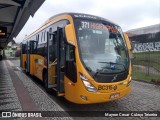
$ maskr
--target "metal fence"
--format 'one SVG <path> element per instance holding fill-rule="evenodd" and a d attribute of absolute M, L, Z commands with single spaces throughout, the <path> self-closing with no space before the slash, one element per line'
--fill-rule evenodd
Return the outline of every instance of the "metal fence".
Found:
<path fill-rule="evenodd" d="M 132 61 L 133 67 L 133 72 L 132 70 L 133 76 L 134 79 L 149 80 L 149 81 L 160 80 L 160 52 L 158 51 L 147 51 L 149 52 L 133 53 L 134 57 Z"/>
<path fill-rule="evenodd" d="M 150 81 L 160 81 L 160 32 L 152 34 L 146 34 L 134 36 L 129 39 L 132 41 L 133 51 L 133 60 L 132 58 L 133 72 L 132 70 L 133 76 L 132 74 L 133 79 L 143 80 Z"/>

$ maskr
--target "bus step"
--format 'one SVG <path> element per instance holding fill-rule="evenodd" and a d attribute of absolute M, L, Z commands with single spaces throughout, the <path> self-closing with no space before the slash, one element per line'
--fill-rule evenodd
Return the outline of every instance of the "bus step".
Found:
<path fill-rule="evenodd" d="M 57 87 L 57 84 L 50 84 L 49 83 L 48 88 L 53 88 Z"/>
<path fill-rule="evenodd" d="M 49 64 L 49 68 L 53 66 L 56 66 L 58 64 L 56 63 L 51 63 L 53 64 Z"/>
<path fill-rule="evenodd" d="M 60 80 L 60 83 L 64 83 L 64 80 Z"/>
<path fill-rule="evenodd" d="M 58 76 L 52 76 L 52 78 L 56 78 Z"/>
<path fill-rule="evenodd" d="M 64 96 L 66 94 L 64 93 L 58 93 L 59 98 L 60 96 Z"/>

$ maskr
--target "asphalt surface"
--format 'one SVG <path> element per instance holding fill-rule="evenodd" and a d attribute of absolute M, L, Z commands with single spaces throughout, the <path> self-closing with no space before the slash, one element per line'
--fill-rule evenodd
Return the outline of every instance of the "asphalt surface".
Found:
<path fill-rule="evenodd" d="M 105 103 L 94 104 L 86 105 L 78 105 L 70 102 L 66 100 L 62 97 L 57 97 L 53 94 L 47 94 L 51 99 L 53 101 L 59 105 L 65 111 L 160 111 L 160 86 L 155 85 L 141 82 L 135 81 L 132 80 L 132 89 L 130 94 L 125 97 L 118 100 Z M 118 119 L 116 120 L 123 119 L 121 120 L 128 119 L 147 119 L 159 120 L 160 118 L 156 117 L 128 117 L 130 118 L 124 117 L 113 117 L 115 118 L 108 118 L 110 119 Z M 41 90 L 45 92 L 44 88 L 41 82 L 35 78 L 30 76 L 27 76 L 29 80 L 30 78 Z M 87 119 L 92 120 L 97 120 L 105 119 L 103 120 L 109 119 L 105 117 L 87 117 Z M 12 60 L 11 62 L 17 67 L 19 68 L 19 61 L 17 60 Z M 86 119 L 85 117 L 74 117 L 74 119 Z M 79 116 L 80 116 L 78 112 L 74 114 L 76 114 Z"/>

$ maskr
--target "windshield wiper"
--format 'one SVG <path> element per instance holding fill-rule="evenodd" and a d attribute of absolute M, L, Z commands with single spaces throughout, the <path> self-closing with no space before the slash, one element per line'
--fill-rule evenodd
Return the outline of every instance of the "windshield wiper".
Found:
<path fill-rule="evenodd" d="M 92 77 L 93 77 L 93 78 L 97 76 L 100 72 L 98 71 L 96 72 L 95 73 Z"/>
<path fill-rule="evenodd" d="M 96 71 L 94 75 L 93 74 L 93 78 L 97 76 L 99 73 L 104 73 L 100 71 L 102 71 L 106 68 L 107 69 L 113 69 L 109 67 L 105 67 L 101 70 Z M 101 63 L 113 64 L 122 65 L 123 66 L 125 70 L 127 70 L 125 66 L 122 64 L 111 62 L 98 62 Z M 116 68 L 116 70 L 120 70 L 118 69 Z"/>
<path fill-rule="evenodd" d="M 123 66 L 125 70 L 127 70 L 125 66 L 125 65 L 119 63 L 109 62 L 99 62 L 97 63 L 102 63 L 113 64 L 122 65 Z"/>
<path fill-rule="evenodd" d="M 119 70 L 121 69 L 116 68 L 112 69 L 114 68 L 109 67 L 105 66 L 107 67 L 102 67 L 104 71 L 105 69 L 116 70 L 114 69 Z"/>

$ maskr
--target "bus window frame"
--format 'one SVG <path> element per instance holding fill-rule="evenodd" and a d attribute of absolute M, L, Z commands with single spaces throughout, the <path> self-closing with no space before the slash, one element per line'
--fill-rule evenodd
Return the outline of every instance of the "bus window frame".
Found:
<path fill-rule="evenodd" d="M 26 54 L 26 43 L 22 43 L 22 54 Z"/>

